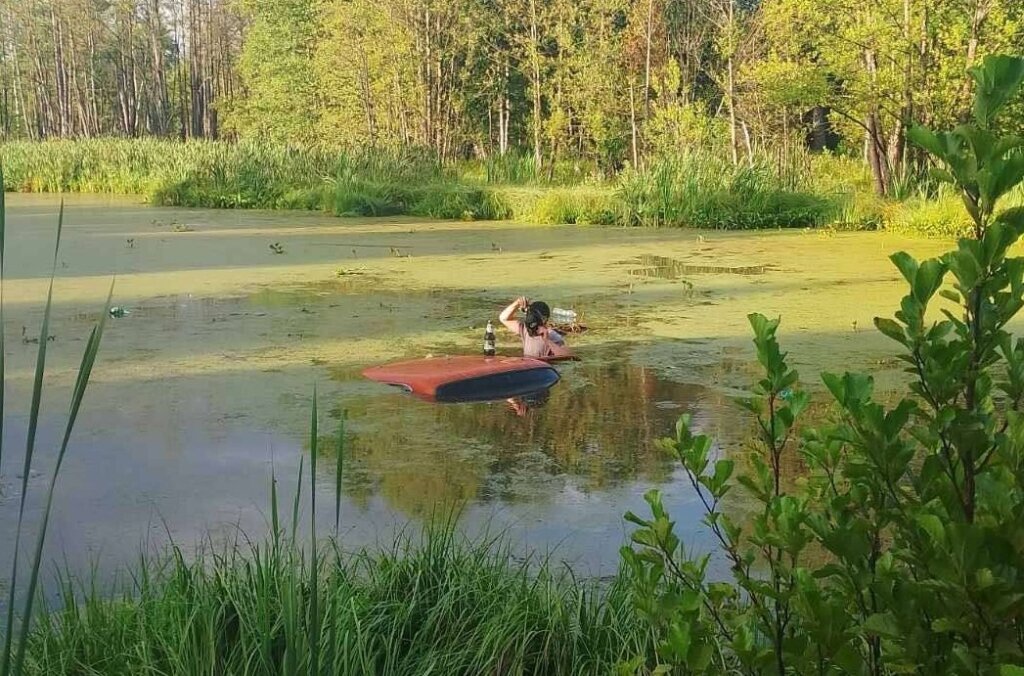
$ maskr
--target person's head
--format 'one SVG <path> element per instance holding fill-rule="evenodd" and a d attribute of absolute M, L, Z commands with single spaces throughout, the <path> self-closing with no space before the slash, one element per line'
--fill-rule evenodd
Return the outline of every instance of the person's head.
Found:
<path fill-rule="evenodd" d="M 550 316 L 550 308 L 544 301 L 535 301 L 530 303 L 525 312 L 523 322 L 529 335 L 533 336 L 537 336 L 541 327 L 545 326 Z"/>

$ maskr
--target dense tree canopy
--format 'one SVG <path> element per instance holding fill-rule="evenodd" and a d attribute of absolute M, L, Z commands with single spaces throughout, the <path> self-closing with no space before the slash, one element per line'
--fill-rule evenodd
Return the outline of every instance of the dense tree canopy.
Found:
<path fill-rule="evenodd" d="M 809 0 L 169 0 L 1 0 L 0 9 L 0 124 L 6 137 L 72 137 L 114 134 L 193 137 L 250 136 L 286 142 L 428 147 L 447 159 L 522 151 L 542 166 L 564 159 L 584 159 L 611 172 L 658 155 L 709 147 L 738 161 L 812 140 L 862 157 L 872 165 L 878 191 L 889 192 L 915 164 L 904 136 L 910 119 L 943 126 L 963 117 L 970 97 L 964 70 L 989 52 L 1024 52 L 1024 4 L 1014 0 L 841 0 L 825 5 Z"/>

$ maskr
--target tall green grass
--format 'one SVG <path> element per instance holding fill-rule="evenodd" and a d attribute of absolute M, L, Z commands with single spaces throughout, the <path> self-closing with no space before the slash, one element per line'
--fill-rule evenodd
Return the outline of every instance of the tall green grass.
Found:
<path fill-rule="evenodd" d="M 623 584 L 602 588 L 576 580 L 544 564 L 513 563 L 510 551 L 494 541 L 466 542 L 448 526 L 429 531 L 420 542 L 405 537 L 386 551 L 345 554 L 333 545 L 322 545 L 315 558 L 281 537 L 263 544 L 223 549 L 206 548 L 190 562 L 177 549 L 162 559 L 140 561 L 128 584 L 115 595 L 97 593 L 94 586 L 62 576 L 62 605 L 41 616 L 28 642 L 26 674 L 94 673 L 243 674 L 300 673 L 363 674 L 612 674 L 617 663 L 652 651 Z"/>
<path fill-rule="evenodd" d="M 918 194 L 902 202 L 886 206 L 886 217 L 887 227 L 891 230 L 906 234 L 920 234 L 944 238 L 959 237 L 969 234 L 973 229 L 973 225 L 963 206 L 963 199 L 948 185 L 942 184 L 931 194 Z M 1018 186 L 1003 198 L 1003 204 L 1008 208 L 1024 207 L 1024 188 Z"/>
<path fill-rule="evenodd" d="M 180 142 L 146 139 L 95 139 L 70 141 L 18 142 L 0 145 L 0 158 L 8 168 L 4 188 L 15 191 L 135 193 L 158 205 L 227 208 L 292 208 L 321 210 L 343 216 L 379 216 L 406 215 L 454 219 L 513 219 L 526 222 L 748 229 L 816 226 L 835 222 L 858 227 L 879 227 L 886 212 L 873 196 L 862 165 L 846 158 L 800 156 L 783 161 L 768 157 L 735 168 L 723 157 L 697 152 L 666 157 L 641 170 L 628 170 L 612 180 L 595 179 L 593 168 L 567 162 L 538 168 L 531 157 L 517 153 L 445 167 L 429 152 L 413 150 L 341 149 L 318 146 L 285 146 L 262 143 Z"/>
<path fill-rule="evenodd" d="M 621 177 L 617 194 L 622 206 L 622 219 L 627 225 L 740 229 L 795 227 L 811 227 L 825 224 L 835 212 L 836 204 L 826 196 L 803 190 L 794 190 L 784 176 L 764 162 L 734 167 L 726 161 L 705 155 L 692 154 L 663 159 L 646 170 L 628 172 Z"/>
<path fill-rule="evenodd" d="M 542 224 L 610 225 L 621 225 L 621 205 L 612 188 L 596 186 L 553 187 L 518 186 L 492 186 L 492 191 L 498 201 L 505 206 L 513 218 L 526 222 Z"/>

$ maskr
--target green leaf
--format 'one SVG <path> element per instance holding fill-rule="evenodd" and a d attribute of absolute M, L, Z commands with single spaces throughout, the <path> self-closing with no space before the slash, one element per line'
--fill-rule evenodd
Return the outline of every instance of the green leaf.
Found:
<path fill-rule="evenodd" d="M 918 271 L 918 264 L 916 260 L 907 253 L 901 251 L 891 255 L 890 260 L 894 263 L 908 283 L 913 285 Z"/>
<path fill-rule="evenodd" d="M 823 382 L 836 401 L 842 405 L 846 403 L 845 388 L 841 376 L 827 372 L 822 372 L 821 377 Z"/>
<path fill-rule="evenodd" d="M 1009 227 L 1019 236 L 1024 233 L 1024 207 L 1016 207 L 1002 211 L 996 218 L 997 222 L 1003 223 Z"/>
<path fill-rule="evenodd" d="M 947 170 L 932 167 L 928 173 L 932 178 L 938 181 L 950 184 L 955 184 L 955 179 Z"/>
<path fill-rule="evenodd" d="M 975 252 L 970 248 L 963 248 L 949 253 L 945 256 L 946 263 L 963 289 L 969 289 L 975 287 L 982 274 L 982 269 Z"/>
<path fill-rule="evenodd" d="M 920 264 L 915 276 L 912 286 L 914 294 L 918 301 L 924 305 L 928 302 L 938 289 L 941 284 L 944 273 L 945 275 L 946 267 L 939 259 L 929 259 Z"/>
<path fill-rule="evenodd" d="M 937 516 L 933 514 L 922 514 L 917 516 L 916 520 L 919 526 L 927 532 L 936 546 L 940 546 L 944 544 L 946 540 L 945 529 L 942 520 Z"/>
<path fill-rule="evenodd" d="M 886 336 L 904 345 L 908 344 L 903 327 L 894 320 L 880 317 L 874 317 L 874 324 L 879 331 Z"/>
<path fill-rule="evenodd" d="M 1024 80 L 1024 58 L 1006 55 L 987 55 L 980 65 L 970 68 L 968 72 L 977 84 L 974 107 L 975 120 L 983 126 L 987 126 L 999 111 L 1017 92 Z"/>
<path fill-rule="evenodd" d="M 687 591 L 682 593 L 679 600 L 679 611 L 686 613 L 691 613 L 697 610 L 701 605 L 701 595 L 695 591 Z"/>
<path fill-rule="evenodd" d="M 896 623 L 895 618 L 889 611 L 885 613 L 878 613 L 871 615 L 863 622 L 862 627 L 867 633 L 889 638 L 899 638 L 901 634 Z"/>
<path fill-rule="evenodd" d="M 748 316 L 748 321 L 753 329 L 756 337 L 760 339 L 765 339 L 773 335 L 779 324 L 779 319 L 771 320 L 759 313 L 750 313 Z"/>
<path fill-rule="evenodd" d="M 944 298 L 958 304 L 960 303 L 962 299 L 959 293 L 948 289 L 940 290 L 939 295 Z"/>
<path fill-rule="evenodd" d="M 995 135 L 990 132 L 986 129 L 968 125 L 961 125 L 956 128 L 955 133 L 967 140 L 967 141 L 980 168 L 987 165 L 992 156 L 997 144 Z"/>
<path fill-rule="evenodd" d="M 687 659 L 687 665 L 694 673 L 701 673 L 705 671 L 712 661 L 714 654 L 712 646 L 705 643 L 693 645 Z"/>
<path fill-rule="evenodd" d="M 951 618 L 937 618 L 931 622 L 931 629 L 936 632 L 942 633 L 955 632 L 961 631 L 963 627 L 963 623 Z"/>
<path fill-rule="evenodd" d="M 732 475 L 734 468 L 734 461 L 730 459 L 720 459 L 715 464 L 714 473 L 710 480 L 712 493 L 717 497 L 721 496 L 723 492 L 722 489 L 727 483 Z"/>
<path fill-rule="evenodd" d="M 641 518 L 631 511 L 627 511 L 623 518 L 627 521 L 636 525 L 643 528 L 647 528 L 651 525 L 650 521 Z"/>
<path fill-rule="evenodd" d="M 672 623 L 669 632 L 668 641 L 674 655 L 684 660 L 689 652 L 692 640 L 689 625 L 684 623 Z"/>
<path fill-rule="evenodd" d="M 933 132 L 927 128 L 917 125 L 912 125 L 907 131 L 907 136 L 911 141 L 931 154 L 937 157 L 944 159 L 946 150 L 944 144 L 940 142 L 939 137 Z"/>

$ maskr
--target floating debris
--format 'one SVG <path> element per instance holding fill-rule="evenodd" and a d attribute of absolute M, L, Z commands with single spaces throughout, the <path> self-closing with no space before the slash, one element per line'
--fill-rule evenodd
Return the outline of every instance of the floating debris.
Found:
<path fill-rule="evenodd" d="M 131 312 L 122 306 L 114 306 L 109 309 L 109 313 L 110 317 L 115 318 L 123 318 Z"/>
<path fill-rule="evenodd" d="M 268 246 L 272 253 L 277 254 L 283 254 L 285 251 L 283 245 L 279 242 L 274 242 Z"/>

